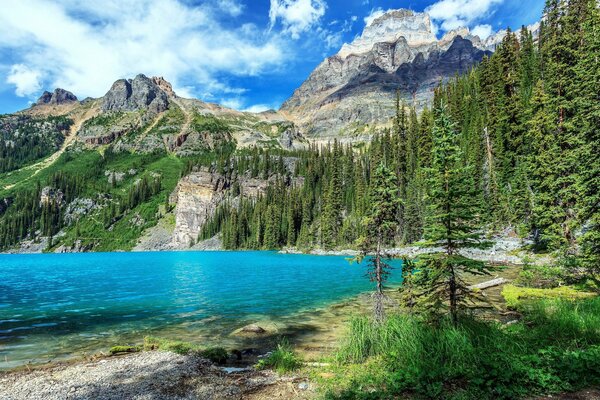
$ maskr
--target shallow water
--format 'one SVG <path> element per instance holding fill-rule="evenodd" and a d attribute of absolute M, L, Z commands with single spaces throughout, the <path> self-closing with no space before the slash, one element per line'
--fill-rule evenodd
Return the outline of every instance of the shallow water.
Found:
<path fill-rule="evenodd" d="M 115 344 L 138 343 L 147 335 L 169 337 L 209 345 L 233 345 L 236 341 L 229 333 L 249 323 L 268 320 L 289 327 L 301 322 L 313 311 L 344 300 L 371 289 L 372 285 L 365 276 L 365 265 L 349 264 L 347 257 L 280 254 L 256 251 L 252 252 L 169 252 L 0 255 L 0 369 L 14 367 L 27 363 L 72 357 L 106 349 Z M 391 274 L 390 283 L 398 283 L 401 273 L 397 270 Z"/>

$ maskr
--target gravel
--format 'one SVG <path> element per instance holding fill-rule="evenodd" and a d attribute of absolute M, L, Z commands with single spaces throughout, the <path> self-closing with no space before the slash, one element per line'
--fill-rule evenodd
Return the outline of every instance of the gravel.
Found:
<path fill-rule="evenodd" d="M 107 358 L 91 362 L 83 362 L 38 369 L 27 372 L 11 372 L 0 375 L 0 400 L 9 400 L 100 399 L 147 399 L 151 400 L 166 399 L 241 399 L 244 393 L 276 383 L 278 378 L 272 372 L 258 372 L 251 369 L 228 373 L 197 356 L 185 356 L 168 352 L 152 351 Z"/>

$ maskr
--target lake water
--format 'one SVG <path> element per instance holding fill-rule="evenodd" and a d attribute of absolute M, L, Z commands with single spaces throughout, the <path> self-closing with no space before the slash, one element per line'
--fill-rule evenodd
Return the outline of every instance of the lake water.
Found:
<path fill-rule="evenodd" d="M 106 349 L 115 344 L 140 343 L 147 334 L 214 345 L 231 342 L 230 332 L 247 324 L 263 320 L 293 322 L 294 316 L 332 304 L 372 289 L 373 285 L 365 276 L 365 265 L 349 264 L 345 256 L 284 255 L 273 252 L 252 251 L 248 252 L 169 252 L 0 255 L 0 369 L 10 368 L 30 362 L 38 363 L 53 359 L 68 358 Z M 389 283 L 397 283 L 401 274 L 395 269 Z"/>

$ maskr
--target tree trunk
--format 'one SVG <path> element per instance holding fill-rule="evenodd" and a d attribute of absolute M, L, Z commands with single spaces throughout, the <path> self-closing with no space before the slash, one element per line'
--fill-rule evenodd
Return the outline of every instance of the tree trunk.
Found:
<path fill-rule="evenodd" d="M 457 288 L 455 272 L 453 266 L 450 266 L 450 279 L 449 286 L 450 294 L 449 292 L 450 300 L 450 310 L 453 326 L 457 326 L 458 322 L 457 297 Z"/>
<path fill-rule="evenodd" d="M 384 320 L 383 297 L 383 282 L 381 258 L 381 250 L 382 238 L 381 231 L 379 228 L 378 236 L 376 252 L 375 257 L 375 275 L 377 287 L 376 292 L 374 295 L 374 315 L 376 322 L 380 323 Z"/>

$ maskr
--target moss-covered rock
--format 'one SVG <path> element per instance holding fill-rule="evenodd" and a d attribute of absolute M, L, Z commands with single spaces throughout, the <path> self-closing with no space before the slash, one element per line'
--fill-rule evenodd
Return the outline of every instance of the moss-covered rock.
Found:
<path fill-rule="evenodd" d="M 109 353 L 112 355 L 120 353 L 129 353 L 138 352 L 142 350 L 142 346 L 138 346 L 120 345 L 116 345 L 118 346 L 114 346 L 109 349 Z"/>
<path fill-rule="evenodd" d="M 188 354 L 193 351 L 200 351 L 199 346 L 187 342 L 170 340 L 148 336 L 144 340 L 144 344 L 143 346 L 145 350 L 159 350 L 170 351 L 174 352 L 178 354 Z"/>

